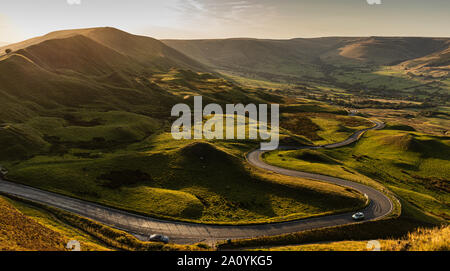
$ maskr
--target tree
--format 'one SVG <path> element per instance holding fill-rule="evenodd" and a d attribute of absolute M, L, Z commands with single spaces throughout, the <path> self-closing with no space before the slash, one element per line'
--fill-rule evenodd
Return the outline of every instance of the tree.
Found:
<path fill-rule="evenodd" d="M 12 50 L 10 49 L 5 49 L 5 53 L 8 54 L 12 52 Z"/>

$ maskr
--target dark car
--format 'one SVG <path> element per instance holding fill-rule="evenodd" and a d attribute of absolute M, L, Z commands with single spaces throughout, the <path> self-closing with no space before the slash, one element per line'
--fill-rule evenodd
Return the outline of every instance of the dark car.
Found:
<path fill-rule="evenodd" d="M 155 242 L 162 242 L 166 244 L 169 243 L 170 240 L 168 236 L 163 235 L 159 234 L 152 234 L 151 236 L 150 234 L 148 241 Z"/>

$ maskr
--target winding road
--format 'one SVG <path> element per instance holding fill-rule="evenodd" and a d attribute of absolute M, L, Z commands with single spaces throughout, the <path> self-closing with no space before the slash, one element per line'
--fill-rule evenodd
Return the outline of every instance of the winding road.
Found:
<path fill-rule="evenodd" d="M 318 228 L 355 223 L 351 217 L 353 213 L 345 213 L 271 224 L 251 225 L 237 225 L 233 226 L 200 224 L 162 220 L 139 215 L 93 203 L 7 181 L 0 179 L 0 192 L 12 195 L 72 212 L 99 222 L 128 232 L 143 240 L 150 234 L 157 233 L 168 235 L 174 243 L 187 244 L 201 241 L 211 243 L 220 240 L 276 235 Z M 327 182 L 351 188 L 367 195 L 371 202 L 363 211 L 367 221 L 381 218 L 389 214 L 393 208 L 391 200 L 383 193 L 371 187 L 358 183 L 338 178 L 286 169 L 267 164 L 260 159 L 263 151 L 255 150 L 246 155 L 248 162 L 254 166 L 263 169 L 290 176 L 305 178 Z M 383 128 L 384 124 L 374 120 L 375 127 L 359 131 L 343 142 L 317 147 L 305 147 L 312 149 L 341 147 L 357 141 L 366 131 Z M 280 149 L 301 149 L 295 148 L 283 147 Z"/>

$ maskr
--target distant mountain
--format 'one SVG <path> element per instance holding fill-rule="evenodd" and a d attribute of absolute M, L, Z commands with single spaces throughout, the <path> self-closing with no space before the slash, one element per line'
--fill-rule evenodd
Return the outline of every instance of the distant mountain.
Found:
<path fill-rule="evenodd" d="M 319 63 L 321 55 L 342 45 L 347 43 L 349 39 L 343 38 L 327 38 L 323 39 L 309 39 L 275 40 L 241 39 L 207 40 L 163 40 L 166 44 L 201 62 L 206 65 L 218 70 L 247 72 L 252 73 L 264 73 L 278 75 L 301 76 L 321 76 L 321 71 L 315 68 Z"/>
<path fill-rule="evenodd" d="M 428 38 L 396 38 L 373 37 L 369 38 L 365 38 L 355 42 L 352 42 L 345 46 L 338 49 L 341 56 L 351 59 L 382 65 L 388 65 L 395 62 L 414 59 L 440 51 L 448 47 L 448 42 L 450 39 Z"/>
<path fill-rule="evenodd" d="M 339 66 L 369 65 L 373 66 L 392 65 L 424 57 L 439 54 L 449 48 L 449 38 L 434 38 L 372 37 L 348 38 L 331 37 L 327 38 L 298 39 L 284 40 L 232 39 L 214 40 L 164 40 L 163 42 L 196 60 L 217 70 L 249 72 L 257 73 L 263 77 L 268 77 L 280 75 L 285 75 L 297 77 L 321 77 L 329 70 L 330 65 Z"/>

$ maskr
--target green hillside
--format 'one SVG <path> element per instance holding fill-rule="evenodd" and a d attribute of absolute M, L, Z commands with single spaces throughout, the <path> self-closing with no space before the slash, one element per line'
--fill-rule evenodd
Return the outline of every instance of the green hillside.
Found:
<path fill-rule="evenodd" d="M 97 150 L 85 150 L 73 149 L 63 156 L 37 156 L 25 162 L 10 167 L 10 178 L 32 186 L 149 215 L 166 218 L 219 223 L 249 223 L 288 220 L 356 208 L 365 202 L 363 197 L 353 191 L 349 191 L 343 188 L 311 181 L 294 181 L 289 178 L 254 173 L 243 164 L 243 150 L 249 150 L 248 146 L 237 144 L 236 146 L 228 144 L 218 148 L 208 143 L 175 142 L 167 135 L 160 135 L 118 151 L 108 152 Z M 328 202 L 322 202 L 321 197 L 326 195 Z M 136 151 L 143 148 L 148 150 Z"/>
<path fill-rule="evenodd" d="M 449 197 L 449 190 L 448 173 L 450 169 L 450 143 L 448 137 L 431 136 L 419 133 L 394 130 L 384 130 L 382 131 L 370 132 L 358 142 L 350 146 L 337 149 L 323 150 L 275 151 L 265 156 L 267 162 L 280 166 L 346 178 L 364 182 L 367 181 L 367 177 L 377 180 L 385 185 L 403 199 L 424 211 L 428 214 L 447 222 L 450 217 L 450 211 L 448 207 Z"/>

